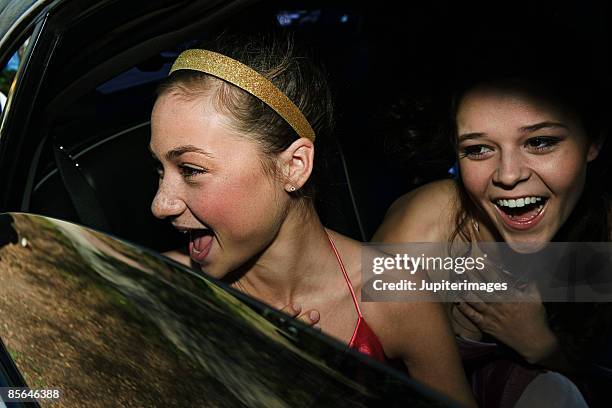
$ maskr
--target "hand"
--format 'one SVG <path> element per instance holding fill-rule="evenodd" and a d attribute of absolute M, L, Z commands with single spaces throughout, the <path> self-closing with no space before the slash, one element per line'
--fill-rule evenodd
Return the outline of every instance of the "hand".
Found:
<path fill-rule="evenodd" d="M 483 334 L 479 327 L 475 325 L 472 321 L 463 314 L 458 307 L 453 306 L 450 310 L 450 314 L 452 326 L 454 334 L 462 338 L 477 341 L 481 340 Z M 458 306 L 458 302 L 454 305 Z"/>
<path fill-rule="evenodd" d="M 482 331 L 491 335 L 517 352 L 530 363 L 537 363 L 551 356 L 558 349 L 558 340 L 548 325 L 545 309 L 541 301 L 538 289 L 534 284 L 530 284 L 524 292 L 524 298 L 516 302 L 482 302 L 475 294 L 470 294 L 468 299 L 458 303 L 457 308 L 461 313 Z"/>
<path fill-rule="evenodd" d="M 297 304 L 289 304 L 282 308 L 280 311 L 298 320 L 307 325 L 320 330 L 319 319 L 320 321 L 320 313 L 316 310 L 308 310 L 301 314 L 302 310 L 301 305 Z"/>

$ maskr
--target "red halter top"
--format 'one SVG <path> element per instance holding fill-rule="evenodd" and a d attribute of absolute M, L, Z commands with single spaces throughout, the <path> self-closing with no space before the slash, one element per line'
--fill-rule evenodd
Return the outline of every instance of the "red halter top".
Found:
<path fill-rule="evenodd" d="M 383 363 L 387 361 L 382 345 L 376 335 L 367 323 L 362 314 L 353 288 L 347 272 L 342 260 L 332 238 L 327 234 L 330 244 L 335 255 L 348 287 L 358 315 L 358 320 L 352 336 L 348 344 L 349 348 L 356 350 Z"/>

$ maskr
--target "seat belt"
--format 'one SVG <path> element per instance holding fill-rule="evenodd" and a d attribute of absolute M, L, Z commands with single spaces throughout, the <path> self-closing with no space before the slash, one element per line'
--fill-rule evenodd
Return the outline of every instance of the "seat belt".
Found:
<path fill-rule="evenodd" d="M 82 224 L 106 232 L 112 232 L 111 228 L 93 188 L 86 179 L 77 162 L 68 153 L 63 147 L 54 143 L 53 146 L 55 162 L 62 181 L 70 197 L 70 199 Z"/>
<path fill-rule="evenodd" d="M 350 198 L 354 213 L 356 217 L 357 223 L 361 237 L 362 242 L 367 242 L 368 240 L 366 235 L 364 226 L 360 215 L 359 208 L 357 204 L 355 195 L 353 190 L 346 160 L 343 150 L 338 138 L 334 138 L 335 144 L 340 155 L 341 163 L 342 163 L 344 176 L 346 181 Z"/>

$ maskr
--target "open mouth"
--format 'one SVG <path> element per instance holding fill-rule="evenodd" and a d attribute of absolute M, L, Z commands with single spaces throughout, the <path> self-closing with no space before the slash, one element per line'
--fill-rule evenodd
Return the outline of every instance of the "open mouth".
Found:
<path fill-rule="evenodd" d="M 505 224 L 512 228 L 523 230 L 534 227 L 542 218 L 548 198 L 541 196 L 524 196 L 524 197 L 509 199 L 498 199 L 493 202 Z"/>
<path fill-rule="evenodd" d="M 203 263 L 206 258 L 209 254 L 212 247 L 214 235 L 212 230 L 208 229 L 196 229 L 192 230 L 189 230 L 189 253 L 192 260 L 199 264 Z"/>

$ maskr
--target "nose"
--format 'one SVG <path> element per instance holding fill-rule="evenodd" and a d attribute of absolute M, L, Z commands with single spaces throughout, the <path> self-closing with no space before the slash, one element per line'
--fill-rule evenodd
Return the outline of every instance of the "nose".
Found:
<path fill-rule="evenodd" d="M 186 204 L 179 196 L 174 189 L 162 180 L 161 180 L 156 194 L 151 205 L 151 210 L 154 216 L 158 218 L 163 219 L 170 217 L 175 217 L 183 213 L 186 209 Z"/>
<path fill-rule="evenodd" d="M 496 170 L 493 175 L 493 183 L 505 189 L 511 189 L 519 183 L 530 178 L 531 172 L 520 152 L 516 151 L 502 151 L 498 163 Z"/>

